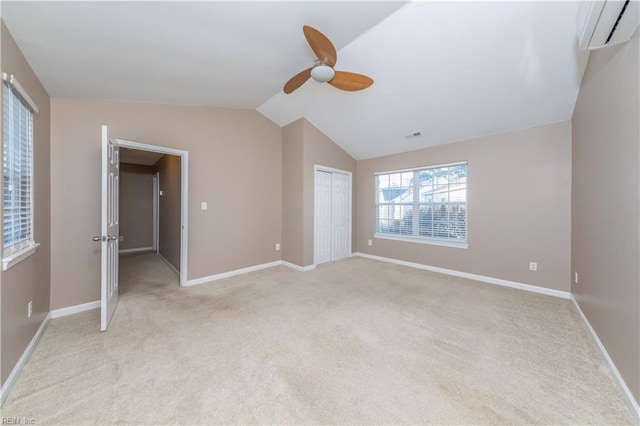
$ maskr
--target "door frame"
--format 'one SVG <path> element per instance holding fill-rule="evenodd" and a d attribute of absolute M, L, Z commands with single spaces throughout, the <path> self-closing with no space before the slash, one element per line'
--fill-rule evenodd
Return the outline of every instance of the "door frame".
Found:
<path fill-rule="evenodd" d="M 349 196 L 348 200 L 349 210 L 348 217 L 349 221 L 348 223 L 349 233 L 348 237 L 349 253 L 350 258 L 353 254 L 352 238 L 353 232 L 352 226 L 353 220 L 353 193 L 352 172 L 344 170 L 317 164 L 314 164 L 313 177 L 313 191 L 314 197 L 313 221 L 313 235 L 314 265 L 316 264 L 315 255 L 315 215 L 317 206 L 316 199 L 315 180 L 317 171 L 327 172 L 333 174 L 340 174 L 348 176 L 349 188 Z M 333 242 L 332 240 L 331 249 L 331 261 L 333 261 Z M 333 229 L 333 222 L 332 227 Z"/>
<path fill-rule="evenodd" d="M 187 283 L 188 247 L 188 151 L 148 144 L 120 139 L 114 139 L 120 147 L 177 156 L 181 158 L 181 235 L 180 264 L 179 279 L 181 287 L 185 287 Z"/>
<path fill-rule="evenodd" d="M 160 173 L 156 171 L 153 175 L 153 240 L 152 247 L 153 251 L 159 254 L 159 185 Z"/>

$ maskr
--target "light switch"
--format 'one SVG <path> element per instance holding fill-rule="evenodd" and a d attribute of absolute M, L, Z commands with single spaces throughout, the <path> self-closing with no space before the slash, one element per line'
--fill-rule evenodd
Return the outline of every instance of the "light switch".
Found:
<path fill-rule="evenodd" d="M 159 192 L 160 197 L 161 196 L 163 196 L 163 192 L 161 189 Z"/>
<path fill-rule="evenodd" d="M 201 210 L 207 210 L 208 208 L 207 202 L 201 202 Z"/>

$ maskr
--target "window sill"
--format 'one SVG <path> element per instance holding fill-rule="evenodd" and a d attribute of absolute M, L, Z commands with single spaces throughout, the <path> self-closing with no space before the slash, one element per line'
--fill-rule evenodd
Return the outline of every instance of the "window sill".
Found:
<path fill-rule="evenodd" d="M 449 247 L 466 249 L 470 246 L 467 241 L 459 242 L 432 238 L 420 237 L 405 236 L 376 233 L 374 236 L 375 238 L 392 240 L 415 243 L 433 245 Z"/>
<path fill-rule="evenodd" d="M 26 248 L 14 253 L 8 257 L 2 258 L 2 271 L 6 271 L 13 266 L 24 260 L 30 256 L 35 253 L 40 244 L 41 243 L 34 243 Z"/>

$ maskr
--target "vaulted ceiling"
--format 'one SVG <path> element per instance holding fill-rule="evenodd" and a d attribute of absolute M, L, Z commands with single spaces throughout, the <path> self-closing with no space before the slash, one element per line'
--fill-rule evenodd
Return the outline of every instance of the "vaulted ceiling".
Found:
<path fill-rule="evenodd" d="M 256 109 L 282 127 L 304 116 L 356 159 L 368 158 L 570 119 L 587 57 L 577 50 L 576 19 L 578 3 L 567 2 L 303 2 L 2 2 L 2 18 L 51 97 L 170 103 Z M 289 96 L 282 93 L 282 85 L 297 72 L 312 65 L 315 58 L 302 35 L 302 25 L 317 27 L 333 41 L 339 53 L 336 68 L 370 75 L 376 83 L 362 92 L 343 92 L 327 84 L 310 81 Z M 415 132 L 422 132 L 420 137 L 405 138 Z"/>

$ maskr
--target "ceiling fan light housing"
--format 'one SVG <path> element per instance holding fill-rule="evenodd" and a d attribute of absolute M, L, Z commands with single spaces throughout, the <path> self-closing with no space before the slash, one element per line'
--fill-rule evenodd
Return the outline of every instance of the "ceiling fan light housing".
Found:
<path fill-rule="evenodd" d="M 332 80 L 335 76 L 335 72 L 333 68 L 326 65 L 318 65 L 311 70 L 311 78 L 318 82 L 324 83 Z"/>

